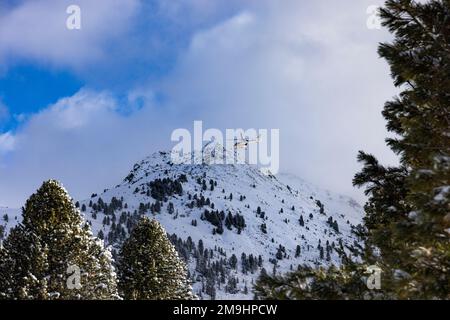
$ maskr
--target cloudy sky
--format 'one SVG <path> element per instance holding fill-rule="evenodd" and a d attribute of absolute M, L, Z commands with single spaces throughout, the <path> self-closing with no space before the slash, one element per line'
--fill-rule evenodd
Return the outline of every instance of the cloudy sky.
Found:
<path fill-rule="evenodd" d="M 83 198 L 119 183 L 135 162 L 155 151 L 174 147 L 169 137 L 175 128 L 192 129 L 194 120 L 202 120 L 205 128 L 280 128 L 280 157 L 281 171 L 293 173 L 324 188 L 353 196 L 362 201 L 361 192 L 351 187 L 351 179 L 360 166 L 356 162 L 357 151 L 362 149 L 375 154 L 385 163 L 395 163 L 395 156 L 384 146 L 385 124 L 380 114 L 384 102 L 397 93 L 390 79 L 388 65 L 376 55 L 377 43 L 390 39 L 387 31 L 367 27 L 371 6 L 383 4 L 381 0 L 311 1 L 307 0 L 54 0 L 5 0 L 0 3 L 0 206 L 19 207 L 44 179 L 55 178 L 61 180 L 75 198 Z M 73 3 L 81 7 L 81 30 L 68 30 L 66 8 Z"/>

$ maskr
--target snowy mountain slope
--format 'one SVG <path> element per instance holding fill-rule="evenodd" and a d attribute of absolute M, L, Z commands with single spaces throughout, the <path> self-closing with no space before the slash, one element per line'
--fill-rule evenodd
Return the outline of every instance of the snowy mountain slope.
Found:
<path fill-rule="evenodd" d="M 195 247 L 201 239 L 204 248 L 212 249 L 204 269 L 195 249 L 183 243 L 180 250 L 190 251 L 184 254 L 189 262 L 192 277 L 195 282 L 194 288 L 198 291 L 203 289 L 219 298 L 252 298 L 250 287 L 263 267 L 269 272 L 284 272 L 301 264 L 317 265 L 338 264 L 340 259 L 332 247 L 353 245 L 354 239 L 350 229 L 361 222 L 362 208 L 354 201 L 349 198 L 323 191 L 289 175 L 277 177 L 264 175 L 255 167 L 248 165 L 173 164 L 169 152 L 158 152 L 134 165 L 133 170 L 120 184 L 79 204 L 86 207 L 86 216 L 91 221 L 94 233 L 101 232 L 109 244 L 119 243 L 127 232 L 127 228 L 108 237 L 111 228 L 105 220 L 108 216 L 91 206 L 99 201 L 104 203 L 121 202 L 122 207 L 118 212 L 129 212 L 128 216 L 143 214 L 153 216 L 161 222 L 169 234 L 174 234 L 184 242 L 190 237 Z M 167 193 L 164 200 L 159 201 L 154 180 L 167 178 L 175 181 L 184 175 L 181 184 L 183 190 L 179 193 Z M 229 213 L 234 217 L 239 214 L 245 221 L 245 227 L 241 224 L 237 226 L 226 226 Z M 242 264 L 250 264 L 242 258 L 243 252 L 247 258 L 251 255 L 259 262 L 247 270 L 243 270 Z M 213 262 L 221 264 L 217 275 L 207 275 L 213 267 Z M 234 254 L 237 258 L 237 268 L 230 267 L 229 259 Z M 208 218 L 206 212 L 217 212 L 218 219 Z M 239 283 L 235 284 L 233 277 L 238 277 Z M 213 281 L 215 290 L 210 287 Z M 304 225 L 299 222 L 301 216 Z M 205 288 L 209 280 L 209 289 Z"/>
<path fill-rule="evenodd" d="M 326 211 L 333 215 L 339 215 L 344 218 L 342 215 L 352 223 L 350 224 L 356 225 L 360 223 L 362 218 L 363 210 L 362 206 L 352 198 L 348 196 L 335 193 L 328 190 L 322 189 L 302 179 L 295 175 L 287 173 L 280 173 L 275 177 L 281 182 L 292 189 L 297 196 L 301 196 L 301 194 L 307 194 L 316 199 L 319 199 L 324 205 Z"/>
<path fill-rule="evenodd" d="M 206 164 L 173 164 L 170 152 L 157 152 L 134 165 L 129 175 L 118 185 L 77 204 L 92 227 L 94 234 L 102 238 L 117 251 L 140 215 L 144 214 L 155 218 L 160 221 L 167 231 L 180 254 L 188 263 L 194 289 L 201 298 L 232 299 L 252 299 L 251 287 L 263 268 L 269 273 L 289 271 L 300 264 L 317 265 L 339 264 L 338 255 L 333 248 L 351 246 L 355 239 L 350 229 L 362 221 L 362 208 L 350 198 L 333 194 L 315 187 L 292 175 L 266 176 L 255 167 L 248 165 L 213 165 L 214 159 L 222 156 L 220 148 L 213 146 L 215 152 L 208 152 Z M 198 159 L 202 154 L 193 154 L 186 157 Z"/>

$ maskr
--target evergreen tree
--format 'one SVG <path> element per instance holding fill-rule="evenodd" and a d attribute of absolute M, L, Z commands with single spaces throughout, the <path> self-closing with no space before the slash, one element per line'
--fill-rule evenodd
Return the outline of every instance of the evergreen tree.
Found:
<path fill-rule="evenodd" d="M 10 289 L 9 280 L 11 280 L 7 276 L 6 267 L 7 269 L 7 255 L 6 251 L 3 246 L 2 242 L 0 240 L 0 299 L 4 299 L 8 297 L 9 293 L 9 287 Z"/>
<path fill-rule="evenodd" d="M 297 245 L 296 247 L 296 251 L 295 256 L 296 258 L 300 256 L 301 252 L 301 248 L 300 245 Z"/>
<path fill-rule="evenodd" d="M 262 271 L 254 287 L 255 295 L 257 299 L 300 300 L 314 300 L 321 299 L 325 300 L 350 299 L 361 299 L 365 297 L 358 295 L 362 292 L 367 292 L 367 288 L 365 282 L 360 280 L 367 278 L 366 274 L 358 272 L 353 276 L 349 276 L 350 273 L 348 269 L 338 269 L 333 266 L 328 269 L 320 268 L 316 269 L 309 266 L 301 266 L 298 271 L 290 273 L 284 276 L 276 275 L 271 276 Z"/>
<path fill-rule="evenodd" d="M 299 221 L 300 226 L 302 226 L 303 228 L 304 224 L 304 220 L 302 215 L 301 214 Z"/>
<path fill-rule="evenodd" d="M 175 299 L 190 299 L 194 298 L 190 286 L 185 265 L 179 258 L 174 246 L 170 242 L 163 227 L 155 220 L 151 220 L 143 216 L 131 233 L 130 237 L 125 241 L 121 250 L 118 265 L 119 290 L 125 299 L 148 300 Z"/>
<path fill-rule="evenodd" d="M 450 2 L 433 0 L 424 4 L 403 0 L 390 0 L 381 11 L 382 22 L 395 36 L 393 43 L 379 45 L 379 54 L 389 62 L 395 85 L 403 89 L 398 98 L 386 103 L 383 114 L 387 122 L 387 129 L 396 134 L 396 138 L 386 138 L 388 146 L 400 156 L 400 167 L 384 167 L 371 155 L 361 152 L 358 159 L 364 164 L 363 170 L 355 176 L 354 185 L 365 186 L 369 200 L 365 207 L 367 213 L 366 224 L 369 236 L 367 246 L 380 249 L 381 255 L 377 261 L 383 270 L 387 294 L 400 298 L 450 298 L 450 220 L 450 137 L 448 133 L 450 125 L 450 106 L 449 102 L 450 82 Z M 369 256 L 365 260 L 374 260 Z"/>
<path fill-rule="evenodd" d="M 92 235 L 65 189 L 57 181 L 51 180 L 43 183 L 39 190 L 28 199 L 23 210 L 23 222 L 13 229 L 4 243 L 4 247 L 0 256 L 0 269 L 2 288 L 1 297 L 11 299 L 117 299 L 116 280 L 110 252 L 104 248 L 103 243 Z"/>
<path fill-rule="evenodd" d="M 236 269 L 237 263 L 238 261 L 236 255 L 233 253 L 229 260 L 229 264 L 232 269 Z"/>

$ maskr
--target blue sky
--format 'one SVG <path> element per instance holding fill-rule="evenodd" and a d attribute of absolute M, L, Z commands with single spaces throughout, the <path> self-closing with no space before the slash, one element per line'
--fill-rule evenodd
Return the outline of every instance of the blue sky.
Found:
<path fill-rule="evenodd" d="M 18 1 L 0 3 L 0 206 L 21 206 L 29 194 L 46 178 L 60 179 L 77 199 L 115 184 L 122 179 L 135 161 L 157 150 L 171 148 L 170 133 L 177 128 L 192 128 L 193 120 L 203 120 L 206 127 L 227 128 L 280 128 L 282 171 L 292 172 L 322 187 L 361 198 L 360 192 L 351 187 L 351 178 L 358 169 L 356 154 L 360 148 L 377 154 L 389 164 L 396 159 L 384 146 L 385 128 L 380 113 L 384 102 L 395 94 L 387 66 L 376 54 L 377 43 L 390 38 L 386 31 L 367 29 L 367 8 L 382 1 L 356 1 L 256 0 L 150 0 L 96 0 L 44 0 Z M 66 7 L 76 3 L 81 9 L 81 30 L 68 30 L 65 25 L 67 17 Z"/>
<path fill-rule="evenodd" d="M 114 37 L 114 30 L 105 35 L 106 40 L 102 43 L 95 42 L 105 54 L 99 59 L 90 59 L 82 54 L 84 61 L 80 64 L 76 61 L 80 57 L 73 57 L 74 62 L 51 58 L 51 51 L 45 57 L 40 56 L 41 49 L 38 43 L 34 53 L 23 54 L 21 49 L 12 53 L 4 52 L 0 76 L 0 100 L 3 105 L 8 107 L 8 116 L 1 119 L 0 126 L 3 131 L 15 130 L 25 117 L 46 108 L 61 98 L 71 96 L 84 87 L 93 88 L 97 90 L 110 90 L 120 96 L 143 81 L 158 81 L 172 69 L 180 52 L 188 47 L 193 34 L 198 30 L 212 26 L 218 21 L 227 19 L 237 12 L 239 8 L 238 1 L 230 1 L 226 4 L 205 5 L 207 1 L 174 1 L 173 5 L 163 1 L 125 1 L 123 6 L 114 1 L 100 0 L 98 7 L 90 5 L 86 10 L 82 2 L 87 5 L 87 1 L 30 1 L 10 0 L 3 3 L 0 12 L 12 20 L 21 13 L 31 19 L 30 29 L 37 25 L 36 31 L 45 33 L 48 29 L 44 20 L 39 24 L 39 10 L 46 10 L 52 22 L 60 24 L 58 40 L 50 46 L 62 47 L 73 38 L 80 43 L 81 50 L 89 50 L 89 46 L 80 39 L 87 28 L 92 27 L 87 33 L 95 32 L 95 22 L 88 25 L 85 19 L 100 19 L 102 24 L 114 24 L 116 15 L 111 12 L 116 8 L 125 8 L 125 21 L 119 21 L 120 36 Z M 75 31 L 64 30 L 65 19 L 68 15 L 63 10 L 71 4 L 81 4 L 83 30 Z M 30 30 L 10 30 L 12 34 L 16 33 L 18 37 L 30 37 Z M 16 18 L 17 22 L 11 21 L 11 28 L 22 18 Z M 184 19 L 178 19 L 181 13 Z"/>
<path fill-rule="evenodd" d="M 35 113 L 51 104 L 55 103 L 61 97 L 74 95 L 83 85 L 83 82 L 74 75 L 69 72 L 63 71 L 54 71 L 34 65 L 26 65 L 25 64 L 15 66 L 8 70 L 0 79 L 0 94 L 1 100 L 4 105 L 8 106 L 10 114 L 2 120 L 0 128 L 5 131 L 13 130 L 24 120 L 23 118 L 30 114 Z"/>

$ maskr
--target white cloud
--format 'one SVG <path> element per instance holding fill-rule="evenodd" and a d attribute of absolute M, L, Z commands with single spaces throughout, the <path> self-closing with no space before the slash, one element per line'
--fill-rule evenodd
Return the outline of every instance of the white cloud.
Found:
<path fill-rule="evenodd" d="M 204 120 L 205 125 L 216 127 L 245 127 L 280 128 L 282 169 L 294 172 L 322 186 L 361 198 L 360 192 L 353 189 L 351 180 L 360 167 L 356 162 L 356 153 L 361 149 L 373 152 L 389 163 L 395 163 L 396 158 L 384 145 L 385 130 L 381 112 L 384 102 L 395 93 L 386 63 L 378 58 L 376 51 L 378 43 L 388 38 L 386 31 L 366 29 L 366 9 L 373 1 L 349 2 L 323 2 L 285 1 L 278 3 L 268 1 L 260 7 L 242 13 L 212 28 L 199 33 L 194 38 L 186 54 L 181 57 L 179 65 L 164 84 L 167 96 L 174 97 L 172 104 L 189 111 L 188 118 Z"/>
<path fill-rule="evenodd" d="M 35 124 L 38 128 L 42 123 L 47 123 L 47 130 L 50 126 L 56 131 L 58 130 L 63 131 L 80 129 L 96 123 L 105 116 L 115 111 L 117 107 L 115 99 L 106 93 L 95 93 L 88 91 L 82 90 L 72 97 L 60 99 L 57 103 L 51 106 L 35 116 L 31 120 L 29 126 L 34 126 Z"/>
<path fill-rule="evenodd" d="M 13 150 L 14 149 L 15 141 L 15 137 L 9 132 L 5 132 L 7 133 L 0 134 L 0 157 L 3 153 L 4 154 Z"/>
<path fill-rule="evenodd" d="M 75 198 L 86 197 L 96 190 L 102 190 L 117 183 L 126 175 L 132 164 L 162 146 L 161 141 L 170 136 L 170 131 L 164 128 L 165 120 L 153 107 L 150 100 L 146 99 L 146 106 L 130 115 L 122 116 L 118 111 L 118 100 L 109 93 L 83 89 L 71 97 L 62 99 L 37 114 L 30 116 L 15 134 L 7 133 L 0 136 L 0 204 L 4 206 L 21 206 L 26 198 L 45 180 L 55 178 L 63 181 Z M 134 92 L 133 99 L 137 97 Z"/>
<path fill-rule="evenodd" d="M 83 69 L 104 58 L 108 55 L 107 46 L 110 40 L 122 37 L 128 30 L 133 18 L 139 8 L 139 0 L 124 0 L 118 1 L 98 0 L 94 1 L 86 0 L 75 1 L 81 9 L 82 30 L 70 30 L 66 28 L 66 20 L 69 15 L 66 12 L 67 7 L 75 2 L 68 0 L 34 0 L 21 2 L 18 6 L 6 7 L 0 13 L 0 62 L 21 59 L 25 59 L 60 67 L 68 67 L 76 69 Z"/>

